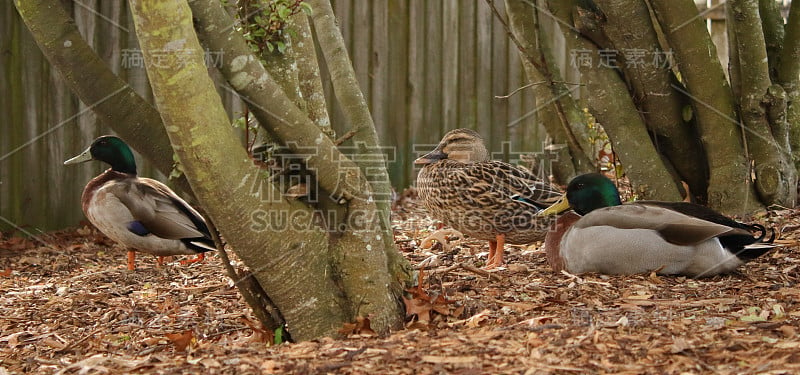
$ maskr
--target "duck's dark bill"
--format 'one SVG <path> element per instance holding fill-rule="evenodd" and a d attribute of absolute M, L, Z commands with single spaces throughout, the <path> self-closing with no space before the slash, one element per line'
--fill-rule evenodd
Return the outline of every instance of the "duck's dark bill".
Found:
<path fill-rule="evenodd" d="M 92 157 L 90 149 L 86 149 L 85 151 L 78 155 L 65 161 L 64 164 L 65 165 L 75 164 L 84 162 L 92 160 Z"/>
<path fill-rule="evenodd" d="M 435 150 L 419 158 L 414 161 L 415 164 L 430 164 L 443 159 L 447 158 L 447 154 L 437 150 Z"/>

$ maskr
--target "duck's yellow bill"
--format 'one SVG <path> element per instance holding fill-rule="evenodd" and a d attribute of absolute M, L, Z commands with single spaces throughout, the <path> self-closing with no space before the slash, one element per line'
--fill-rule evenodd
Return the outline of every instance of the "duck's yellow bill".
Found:
<path fill-rule="evenodd" d="M 64 165 L 76 164 L 92 160 L 93 157 L 92 157 L 90 148 L 88 148 L 80 154 L 76 156 L 65 161 L 64 160 Z"/>
<path fill-rule="evenodd" d="M 560 200 L 547 208 L 539 212 L 537 216 L 555 215 L 559 214 L 570 209 L 570 205 L 568 200 L 566 196 L 563 196 Z"/>

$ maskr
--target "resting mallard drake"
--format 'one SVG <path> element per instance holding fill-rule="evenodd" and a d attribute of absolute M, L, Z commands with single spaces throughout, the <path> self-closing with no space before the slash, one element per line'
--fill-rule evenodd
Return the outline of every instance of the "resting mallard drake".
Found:
<path fill-rule="evenodd" d="M 165 185 L 153 179 L 137 177 L 137 170 L 133 155 L 127 144 L 116 136 L 100 136 L 82 153 L 64 162 L 65 165 L 97 160 L 110 164 L 111 168 L 94 178 L 86 185 L 81 198 L 83 212 L 92 224 L 110 238 L 128 248 L 128 270 L 135 269 L 135 251 L 146 252 L 158 256 L 160 264 L 165 256 L 200 254 L 197 258 L 188 262 L 202 261 L 205 252 L 215 250 L 214 244 L 204 219 L 199 213 Z"/>
<path fill-rule="evenodd" d="M 558 213 L 572 209 L 558 218 L 555 229 L 548 234 L 544 244 L 549 264 L 557 271 L 563 270 L 576 274 L 590 272 L 609 274 L 633 274 L 654 271 L 666 275 L 674 274 L 695 277 L 711 276 L 732 271 L 744 263 L 761 255 L 773 248 L 774 230 L 770 239 L 765 239 L 767 230 L 759 224 L 744 224 L 728 218 L 705 206 L 684 202 L 639 201 L 622 205 L 618 190 L 610 180 L 601 174 L 591 173 L 575 177 L 568 185 L 564 199 L 541 213 L 544 214 Z M 755 237 L 752 232 L 761 232 Z"/>
<path fill-rule="evenodd" d="M 475 238 L 489 241 L 490 247 L 487 268 L 495 268 L 503 263 L 504 243 L 527 244 L 545 238 L 547 226 L 542 226 L 535 210 L 531 210 L 531 206 L 545 208 L 560 198 L 561 192 L 526 169 L 500 161 L 489 160 L 489 155 L 480 134 L 468 129 L 457 129 L 448 132 L 434 150 L 416 160 L 415 164 L 423 165 L 418 175 L 417 186 L 419 197 L 431 216 L 462 233 Z"/>

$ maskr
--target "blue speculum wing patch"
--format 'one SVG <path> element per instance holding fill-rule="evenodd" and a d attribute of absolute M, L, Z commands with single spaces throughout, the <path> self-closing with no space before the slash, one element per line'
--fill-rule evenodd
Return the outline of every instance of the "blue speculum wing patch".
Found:
<path fill-rule="evenodd" d="M 131 232 L 137 235 L 141 236 L 145 236 L 151 233 L 150 232 L 140 221 L 132 221 L 127 224 L 127 229 Z"/>

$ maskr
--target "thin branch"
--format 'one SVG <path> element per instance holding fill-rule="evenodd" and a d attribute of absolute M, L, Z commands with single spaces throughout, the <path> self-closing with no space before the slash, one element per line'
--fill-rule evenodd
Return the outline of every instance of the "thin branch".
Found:
<path fill-rule="evenodd" d="M 548 83 L 547 81 L 540 81 L 536 82 L 533 82 L 518 88 L 514 90 L 510 93 L 506 95 L 497 95 L 493 97 L 496 99 L 507 99 L 519 92 L 527 88 L 529 88 L 539 84 Z M 554 83 L 560 83 L 579 86 L 586 86 L 582 83 L 575 83 L 560 81 L 551 81 Z"/>

